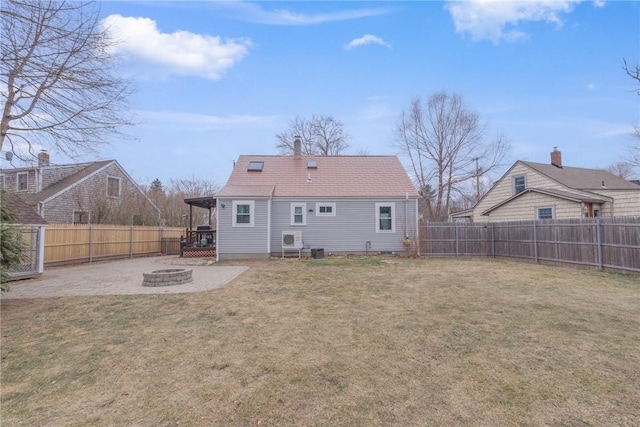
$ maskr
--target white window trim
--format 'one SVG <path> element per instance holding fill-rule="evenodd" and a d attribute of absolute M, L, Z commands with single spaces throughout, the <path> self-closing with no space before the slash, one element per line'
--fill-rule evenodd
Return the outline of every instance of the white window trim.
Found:
<path fill-rule="evenodd" d="M 107 187 L 106 194 L 107 192 L 107 197 L 112 198 L 120 198 L 121 196 L 121 192 L 122 182 L 120 177 L 112 176 L 107 176 Z M 114 179 L 118 181 L 118 194 L 117 196 L 113 196 L 109 194 L 109 181 L 110 179 Z"/>
<path fill-rule="evenodd" d="M 290 225 L 293 226 L 305 226 L 306 224 L 306 203 L 291 203 L 290 210 Z M 302 223 L 295 223 L 295 208 L 297 207 L 301 207 L 302 209 Z"/>
<path fill-rule="evenodd" d="M 29 173 L 27 172 L 18 172 L 16 175 L 16 190 L 17 192 L 21 192 L 28 191 L 29 187 Z M 25 175 L 26 177 L 26 188 L 23 190 L 22 191 L 19 187 L 20 181 L 20 177 L 21 175 Z"/>
<path fill-rule="evenodd" d="M 328 217 L 332 216 L 336 216 L 336 203 L 316 203 L 316 209 L 315 207 L 316 212 L 316 216 L 326 216 Z M 332 210 L 331 213 L 321 213 L 320 210 L 321 207 L 331 207 Z"/>
<path fill-rule="evenodd" d="M 540 210 L 545 209 L 551 209 L 551 213 L 552 217 L 550 218 L 544 218 L 547 219 L 555 219 L 556 217 L 555 212 L 555 208 L 552 206 L 539 206 L 541 207 L 536 207 L 536 218 L 537 220 L 541 220 L 540 215 Z"/>
<path fill-rule="evenodd" d="M 255 200 L 234 200 L 232 203 L 232 227 L 254 227 L 255 207 Z M 237 205 L 249 205 L 249 213 L 250 223 L 237 223 Z"/>
<path fill-rule="evenodd" d="M 395 233 L 395 225 L 396 221 L 395 208 L 395 203 L 375 203 L 375 211 L 376 233 Z M 380 207 L 391 207 L 391 230 L 380 230 Z"/>
<path fill-rule="evenodd" d="M 515 175 L 517 176 L 513 176 L 512 185 L 513 195 L 519 194 L 521 193 L 516 191 L 516 179 L 519 178 L 523 178 L 524 180 L 524 187 L 522 191 L 521 192 L 527 189 L 527 179 L 526 175 Z"/>

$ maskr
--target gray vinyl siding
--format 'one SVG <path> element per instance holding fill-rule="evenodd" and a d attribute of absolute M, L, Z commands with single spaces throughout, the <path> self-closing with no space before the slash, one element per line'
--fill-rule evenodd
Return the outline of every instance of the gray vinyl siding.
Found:
<path fill-rule="evenodd" d="M 399 252 L 406 250 L 403 241 L 406 232 L 413 241 L 416 235 L 416 199 L 410 199 L 406 201 L 404 197 L 394 199 L 386 198 L 349 199 L 311 198 L 274 198 L 272 202 L 271 247 L 272 253 L 277 254 L 281 251 L 282 231 L 301 230 L 305 249 L 322 248 L 327 252 L 339 253 L 344 252 L 365 252 L 367 240 L 371 242 L 370 252 L 388 251 Z M 388 203 L 395 203 L 395 231 L 391 233 L 376 233 L 376 203 Z M 306 225 L 291 225 L 291 203 L 306 203 Z M 336 203 L 336 216 L 317 216 L 316 207 L 317 202 Z M 405 232 L 405 200 L 407 204 L 408 220 L 408 227 Z M 313 212 L 308 211 L 313 208 Z"/>
<path fill-rule="evenodd" d="M 220 260 L 230 259 L 255 258 L 268 256 L 268 210 L 269 200 L 246 197 L 242 197 L 235 199 L 222 198 L 218 199 L 217 250 Z M 253 219 L 254 223 L 252 227 L 233 227 L 233 200 L 254 200 L 254 208 Z M 224 203 L 225 207 L 221 208 Z"/>

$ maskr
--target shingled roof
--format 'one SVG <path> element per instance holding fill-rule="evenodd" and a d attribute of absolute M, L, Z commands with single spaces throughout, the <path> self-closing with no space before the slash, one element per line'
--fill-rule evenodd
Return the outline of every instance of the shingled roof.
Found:
<path fill-rule="evenodd" d="M 17 195 L 13 193 L 10 193 L 3 197 L 2 201 L 15 217 L 15 221 L 17 224 L 28 225 L 46 225 L 47 223 L 41 216 L 36 213 L 34 209 L 25 202 Z"/>
<path fill-rule="evenodd" d="M 560 168 L 551 164 L 546 164 L 523 161 L 519 161 L 523 164 L 556 181 L 569 188 L 588 191 L 608 189 L 613 190 L 638 190 L 638 186 L 631 182 L 616 176 L 606 171 L 597 169 L 590 169 L 564 166 Z"/>
<path fill-rule="evenodd" d="M 220 197 L 263 196 L 286 197 L 406 197 L 419 197 L 408 175 L 397 156 L 262 156 L 242 155 L 238 159 L 227 183 L 215 196 Z M 262 170 L 249 170 L 249 162 L 262 162 Z"/>

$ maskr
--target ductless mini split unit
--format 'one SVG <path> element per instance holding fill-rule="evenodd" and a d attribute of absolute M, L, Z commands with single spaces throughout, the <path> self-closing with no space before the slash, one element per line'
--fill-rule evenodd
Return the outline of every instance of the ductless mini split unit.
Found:
<path fill-rule="evenodd" d="M 282 249 L 303 249 L 302 232 L 297 230 L 296 230 L 294 231 L 283 231 L 282 238 Z"/>

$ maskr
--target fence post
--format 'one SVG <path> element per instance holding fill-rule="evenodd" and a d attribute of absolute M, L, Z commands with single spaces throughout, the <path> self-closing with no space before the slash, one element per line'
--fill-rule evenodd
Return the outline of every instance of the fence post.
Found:
<path fill-rule="evenodd" d="M 163 248 L 162 244 L 163 236 L 163 229 L 162 225 L 160 225 L 159 232 L 159 252 L 163 254 L 164 255 L 166 255 L 166 253 L 163 253 Z"/>
<path fill-rule="evenodd" d="M 536 263 L 538 262 L 537 243 L 537 231 L 536 222 L 534 219 L 533 224 L 533 243 L 534 255 L 534 259 Z"/>
<path fill-rule="evenodd" d="M 603 269 L 602 250 L 601 230 L 600 223 L 600 219 L 598 216 L 596 219 L 596 233 L 597 245 L 598 269 L 601 270 Z"/>
<path fill-rule="evenodd" d="M 491 240 L 492 254 L 492 258 L 495 258 L 495 229 L 494 231 L 495 224 L 493 223 L 491 223 Z"/>
<path fill-rule="evenodd" d="M 93 254 L 92 241 L 92 224 L 89 224 L 89 263 L 92 263 Z"/>
<path fill-rule="evenodd" d="M 132 258 L 133 252 L 133 221 L 130 227 L 130 258 Z"/>
<path fill-rule="evenodd" d="M 456 253 L 456 257 L 459 257 L 459 245 L 458 228 L 458 224 L 459 223 L 455 222 L 455 237 L 456 243 L 455 241 Z"/>

